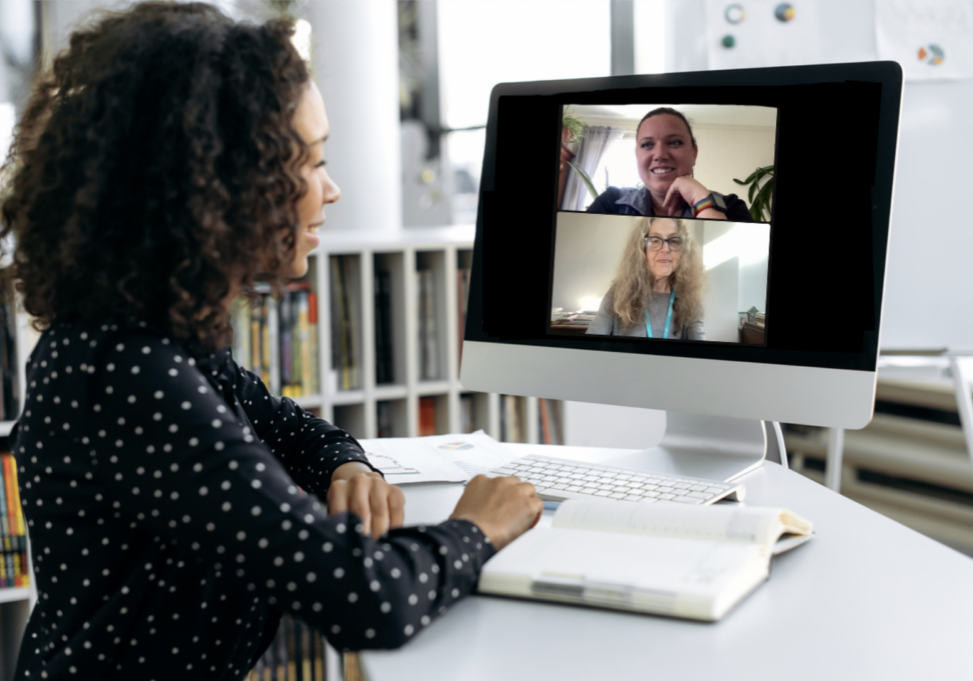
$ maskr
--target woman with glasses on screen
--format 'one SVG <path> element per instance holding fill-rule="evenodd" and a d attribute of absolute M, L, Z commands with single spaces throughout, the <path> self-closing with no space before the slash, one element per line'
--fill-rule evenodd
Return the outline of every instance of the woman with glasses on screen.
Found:
<path fill-rule="evenodd" d="M 734 194 L 726 195 L 711 191 L 692 176 L 699 150 L 688 119 L 679 111 L 668 107 L 660 107 L 649 112 L 641 119 L 636 132 L 636 160 L 643 187 L 627 188 L 610 187 L 593 201 L 586 211 L 595 213 L 715 219 L 749 223 L 753 220 L 745 203 Z"/>
<path fill-rule="evenodd" d="M 705 340 L 702 300 L 706 276 L 700 248 L 682 220 L 667 218 L 644 218 L 638 220 L 627 241 L 612 284 L 603 298 L 596 316 L 587 330 L 587 334 L 682 340 Z"/>
<path fill-rule="evenodd" d="M 230 305 L 239 295 L 252 295 L 258 276 L 277 286 L 308 271 L 308 254 L 318 244 L 325 206 L 341 196 L 324 167 L 324 145 L 330 131 L 323 101 L 292 41 L 293 23 L 238 24 L 206 4 L 146 3 L 79 29 L 36 84 L 5 167 L 1 207 L 3 244 L 15 236 L 12 267 L 7 270 L 42 332 L 28 363 L 24 413 L 12 434 L 38 592 L 18 660 L 16 679 L 241 679 L 272 641 L 283 612 L 305 620 L 341 649 L 400 646 L 473 589 L 483 562 L 536 521 L 542 509 L 533 487 L 514 478 L 473 478 L 448 521 L 434 526 L 404 528 L 403 494 L 371 467 L 356 439 L 284 398 L 278 398 L 231 357 Z"/>

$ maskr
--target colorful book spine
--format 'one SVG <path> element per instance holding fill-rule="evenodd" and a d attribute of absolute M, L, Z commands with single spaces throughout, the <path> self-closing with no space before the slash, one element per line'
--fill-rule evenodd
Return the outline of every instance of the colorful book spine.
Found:
<path fill-rule="evenodd" d="M 308 291 L 298 291 L 296 298 L 296 335 L 299 340 L 299 348 L 295 355 L 295 373 L 299 378 L 302 391 L 306 394 L 312 394 L 312 377 L 311 373 L 312 365 L 311 360 L 312 348 L 310 338 L 309 301 L 310 295 Z"/>
<path fill-rule="evenodd" d="M 419 400 L 419 436 L 428 436 L 436 434 L 436 406 L 434 397 L 421 397 Z"/>
<path fill-rule="evenodd" d="M 308 291 L 308 344 L 309 348 L 307 372 L 309 376 L 308 389 L 309 394 L 321 394 L 320 381 L 319 344 L 318 309 L 318 298 L 315 293 Z"/>
<path fill-rule="evenodd" d="M 28 586 L 30 582 L 26 552 L 27 546 L 26 527 L 20 501 L 16 467 L 16 461 L 11 454 L 1 454 L 0 459 L 0 474 L 2 474 L 2 482 L 4 501 L 3 505 L 6 512 L 6 521 L 7 535 L 4 540 L 2 556 L 5 570 L 4 586 Z"/>

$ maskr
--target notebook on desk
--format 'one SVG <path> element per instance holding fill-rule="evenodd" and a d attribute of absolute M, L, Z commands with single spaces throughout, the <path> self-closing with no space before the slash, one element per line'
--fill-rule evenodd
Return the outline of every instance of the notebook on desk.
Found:
<path fill-rule="evenodd" d="M 772 556 L 800 545 L 811 538 L 811 523 L 784 509 L 729 506 L 680 506 L 676 504 L 622 504 L 599 500 L 570 500 L 561 505 L 550 528 L 537 528 L 526 533 L 485 563 L 478 586 L 481 593 L 584 605 L 716 622 L 768 577 Z"/>

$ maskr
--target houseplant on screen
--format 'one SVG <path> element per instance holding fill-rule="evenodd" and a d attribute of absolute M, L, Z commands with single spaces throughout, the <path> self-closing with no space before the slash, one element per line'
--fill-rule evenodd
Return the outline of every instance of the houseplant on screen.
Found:
<path fill-rule="evenodd" d="M 744 186 L 750 185 L 748 196 L 750 206 L 749 211 L 754 220 L 758 222 L 770 222 L 774 182 L 774 166 L 770 165 L 758 168 L 744 180 L 734 179 L 737 184 Z"/>
<path fill-rule="evenodd" d="M 562 144 L 565 145 L 573 141 L 578 140 L 584 137 L 585 125 L 581 120 L 565 112 L 562 119 Z M 573 152 L 571 156 L 563 159 L 579 176 L 593 199 L 597 198 L 599 193 L 589 175 L 577 164 L 573 160 Z"/>

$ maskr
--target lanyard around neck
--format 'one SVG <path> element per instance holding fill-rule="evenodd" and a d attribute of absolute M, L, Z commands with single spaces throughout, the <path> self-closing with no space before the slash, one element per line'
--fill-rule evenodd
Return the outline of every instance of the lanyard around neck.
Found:
<path fill-rule="evenodd" d="M 668 339 L 675 297 L 675 291 L 673 286 L 671 294 L 662 339 Z M 648 338 L 654 338 L 652 330 L 650 317 L 648 308 L 645 312 L 645 324 Z"/>

